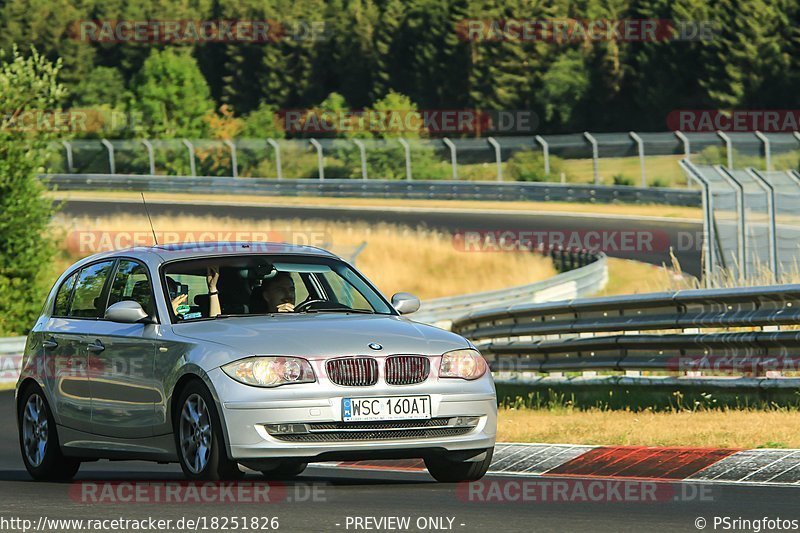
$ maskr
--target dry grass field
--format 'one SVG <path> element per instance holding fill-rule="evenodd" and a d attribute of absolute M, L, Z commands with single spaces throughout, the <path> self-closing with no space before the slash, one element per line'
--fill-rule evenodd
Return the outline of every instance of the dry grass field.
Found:
<path fill-rule="evenodd" d="M 549 259 L 533 253 L 481 253 L 460 251 L 450 235 L 422 228 L 415 229 L 386 224 L 375 225 L 325 222 L 321 220 L 247 220 L 206 217 L 183 217 L 176 219 L 154 216 L 153 225 L 164 238 L 175 240 L 208 238 L 208 232 L 224 237 L 228 233 L 245 239 L 260 232 L 273 239 L 285 238 L 288 242 L 313 244 L 329 248 L 346 258 L 363 242 L 368 243 L 355 261 L 357 268 L 373 281 L 383 293 L 389 295 L 399 291 L 411 292 L 424 299 L 497 289 L 530 283 L 554 276 L 557 272 Z M 87 248 L 92 244 L 111 243 L 115 240 L 124 245 L 134 237 L 151 239 L 147 219 L 143 216 L 128 216 L 72 219 L 57 215 L 52 228 L 63 243 L 62 270 L 72 261 L 93 252 Z"/>
<path fill-rule="evenodd" d="M 592 409 L 587 410 L 569 409 L 518 409 L 502 408 L 499 414 L 498 442 L 523 442 L 607 445 L 684 446 L 735 448 L 800 448 L 800 433 L 797 429 L 800 418 L 800 411 L 793 409 L 755 410 L 743 409 L 715 409 L 692 411 L 658 412 L 647 411 L 639 412 Z"/>

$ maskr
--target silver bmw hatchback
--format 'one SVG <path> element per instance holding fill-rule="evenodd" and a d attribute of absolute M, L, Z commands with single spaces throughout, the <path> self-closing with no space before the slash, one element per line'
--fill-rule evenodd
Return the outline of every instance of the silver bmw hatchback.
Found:
<path fill-rule="evenodd" d="M 300 474 L 310 462 L 348 460 L 422 458 L 433 478 L 445 482 L 480 479 L 490 466 L 495 441 L 497 412 L 495 387 L 485 361 L 468 339 L 400 316 L 418 310 L 420 301 L 408 293 L 397 293 L 388 301 L 365 277 L 339 257 L 318 248 L 255 242 L 187 244 L 135 248 L 90 256 L 71 266 L 56 282 L 27 341 L 21 375 L 16 387 L 19 439 L 24 464 L 34 479 L 71 479 L 85 460 L 114 459 L 178 462 L 188 479 L 235 479 L 243 475 L 242 467 L 261 472 L 269 479 L 284 479 Z"/>

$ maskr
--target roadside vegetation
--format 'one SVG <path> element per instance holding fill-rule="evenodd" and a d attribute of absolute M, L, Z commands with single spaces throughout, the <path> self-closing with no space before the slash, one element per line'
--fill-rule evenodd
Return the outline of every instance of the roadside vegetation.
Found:
<path fill-rule="evenodd" d="M 38 178 L 52 135 L 42 131 L 30 131 L 12 126 L 15 117 L 40 110 L 57 108 L 64 94 L 64 88 L 57 81 L 61 62 L 52 63 L 33 50 L 25 57 L 15 47 L 9 52 L 0 52 L 0 109 L 4 110 L 0 123 L 0 337 L 19 334 L 32 325 L 51 281 L 47 266 L 52 264 L 55 247 L 53 242 L 45 232 L 53 211 L 51 202 L 42 195 L 44 188 Z"/>
<path fill-rule="evenodd" d="M 769 408 L 678 410 L 663 412 L 649 410 L 637 411 L 592 409 L 582 410 L 568 408 L 530 409 L 501 408 L 499 412 L 498 442 L 566 443 L 571 444 L 737 448 L 800 448 L 800 434 L 797 430 L 800 411 L 796 406 L 789 408 Z"/>

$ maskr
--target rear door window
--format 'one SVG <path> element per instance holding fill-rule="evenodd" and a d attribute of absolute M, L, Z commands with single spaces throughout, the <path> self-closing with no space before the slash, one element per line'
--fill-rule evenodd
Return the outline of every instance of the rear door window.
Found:
<path fill-rule="evenodd" d="M 68 313 L 70 301 L 76 278 L 77 278 L 77 271 L 67 278 L 62 284 L 58 291 L 56 298 L 53 312 L 53 316 L 60 317 L 66 317 Z"/>
<path fill-rule="evenodd" d="M 105 310 L 105 285 L 114 261 L 108 261 L 87 266 L 80 271 L 73 294 L 69 312 L 69 316 L 75 318 L 101 318 Z"/>

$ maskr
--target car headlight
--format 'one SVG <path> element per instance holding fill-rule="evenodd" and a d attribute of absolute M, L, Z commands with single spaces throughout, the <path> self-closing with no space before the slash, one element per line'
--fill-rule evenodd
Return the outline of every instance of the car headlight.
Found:
<path fill-rule="evenodd" d="M 442 357 L 440 366 L 439 377 L 444 378 L 459 378 L 469 380 L 479 379 L 486 371 L 487 365 L 483 357 L 477 350 L 469 349 L 463 349 L 445 353 Z"/>
<path fill-rule="evenodd" d="M 263 387 L 274 387 L 287 384 L 302 383 L 310 383 L 316 381 L 313 370 L 309 362 L 305 359 L 293 357 L 268 357 L 251 357 L 227 364 L 221 368 L 228 376 L 244 384 Z"/>

